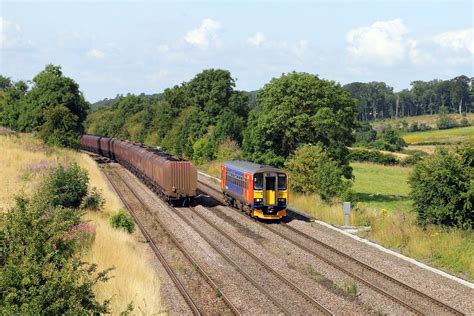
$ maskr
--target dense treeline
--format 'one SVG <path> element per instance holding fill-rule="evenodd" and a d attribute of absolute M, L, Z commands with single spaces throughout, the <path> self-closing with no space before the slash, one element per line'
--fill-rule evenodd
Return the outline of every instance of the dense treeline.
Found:
<path fill-rule="evenodd" d="M 434 114 L 438 113 L 441 107 L 446 107 L 450 113 L 453 112 L 464 113 L 474 111 L 474 78 L 470 78 L 463 75 L 450 80 L 412 81 L 410 89 L 404 89 L 399 92 L 394 92 L 393 88 L 382 82 L 374 82 L 366 83 L 356 82 L 345 85 L 343 89 L 349 92 L 351 96 L 357 99 L 358 113 L 359 120 L 364 121 L 385 118 L 394 118 L 427 114 Z"/>
<path fill-rule="evenodd" d="M 1 76 L 0 85 L 0 126 L 5 126 L 21 132 L 39 132 L 40 137 L 48 144 L 66 147 L 77 147 L 79 143 L 79 137 L 84 131 L 83 123 L 87 116 L 90 106 L 79 89 L 79 85 L 72 79 L 64 76 L 59 66 L 47 65 L 44 70 L 34 77 L 30 84 L 24 81 L 13 83 L 8 78 Z"/>

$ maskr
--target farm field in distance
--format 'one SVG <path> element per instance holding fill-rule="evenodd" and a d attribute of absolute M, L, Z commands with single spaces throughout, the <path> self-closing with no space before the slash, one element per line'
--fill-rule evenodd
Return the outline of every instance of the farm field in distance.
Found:
<path fill-rule="evenodd" d="M 467 126 L 469 127 L 464 127 L 441 130 L 435 130 L 425 131 L 419 132 L 407 133 L 403 135 L 403 139 L 409 144 L 415 145 L 440 143 L 443 144 L 455 143 L 466 142 L 474 142 L 474 126 Z"/>

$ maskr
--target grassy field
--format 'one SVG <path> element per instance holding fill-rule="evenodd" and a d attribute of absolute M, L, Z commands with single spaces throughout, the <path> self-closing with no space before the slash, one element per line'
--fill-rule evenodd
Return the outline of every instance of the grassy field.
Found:
<path fill-rule="evenodd" d="M 415 116 L 394 119 L 377 120 L 373 122 L 374 129 L 383 125 L 390 125 L 393 127 L 402 126 L 402 120 L 405 120 L 410 125 L 415 122 L 419 124 L 423 123 L 432 127 L 432 128 L 436 128 L 436 122 L 438 118 L 438 114 L 431 115 L 427 115 Z M 452 113 L 448 115 L 457 122 L 458 122 L 462 119 L 462 115 L 456 113 Z M 466 116 L 469 122 L 474 123 L 474 113 L 467 113 Z"/>
<path fill-rule="evenodd" d="M 408 177 L 411 169 L 397 166 L 384 166 L 367 163 L 352 163 L 355 179 L 353 187 L 355 193 L 350 222 L 354 225 L 371 226 L 371 231 L 362 235 L 388 248 L 394 249 L 406 255 L 423 261 L 429 264 L 459 275 L 470 280 L 474 280 L 474 232 L 455 229 L 442 229 L 438 227 L 429 227 L 425 231 L 416 224 L 416 215 L 412 211 L 412 202 L 408 197 L 409 192 Z M 305 195 L 293 193 L 290 197 L 290 206 L 310 214 L 323 221 L 341 226 L 344 222 L 341 202 L 330 205 L 325 203 L 316 195 Z"/>
<path fill-rule="evenodd" d="M 48 167 L 60 163 L 75 161 L 88 171 L 90 179 L 90 185 L 99 188 L 107 201 L 102 212 L 90 212 L 85 215 L 85 219 L 91 221 L 96 227 L 96 239 L 91 250 L 83 255 L 85 260 L 97 263 L 100 269 L 115 267 L 111 274 L 114 277 L 104 284 L 100 284 L 95 290 L 99 299 L 111 299 L 111 312 L 115 315 L 125 310 L 127 304 L 133 301 L 135 312 L 148 315 L 161 312 L 160 289 L 160 284 L 152 264 L 154 259 L 148 250 L 147 244 L 138 241 L 144 238 L 137 232 L 132 235 L 112 229 L 108 222 L 108 216 L 122 206 L 121 202 L 109 187 L 95 162 L 87 155 L 73 151 L 48 147 L 30 135 L 15 135 L 9 136 L 0 134 L 0 162 L 2 177 L 0 177 L 0 210 L 5 211 L 14 204 L 14 196 L 21 192 L 30 196 L 37 188 Z"/>
<path fill-rule="evenodd" d="M 435 130 L 420 132 L 407 133 L 403 135 L 403 139 L 409 144 L 438 143 L 449 143 L 470 142 L 474 142 L 474 126 L 470 126 L 468 127 L 456 128 L 444 130 Z"/>

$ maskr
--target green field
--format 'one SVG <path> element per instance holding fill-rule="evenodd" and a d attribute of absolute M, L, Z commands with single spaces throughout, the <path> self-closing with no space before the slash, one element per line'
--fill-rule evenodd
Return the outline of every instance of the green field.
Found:
<path fill-rule="evenodd" d="M 409 210 L 411 207 L 411 202 L 408 197 L 410 189 L 407 182 L 411 168 L 396 166 L 385 166 L 377 164 L 367 163 L 352 163 L 353 171 L 355 178 L 353 186 L 354 196 L 354 201 L 362 203 L 363 206 L 370 208 L 393 210 Z"/>
<path fill-rule="evenodd" d="M 456 128 L 444 130 L 434 130 L 430 131 L 420 132 L 407 133 L 403 135 L 403 139 L 409 144 L 416 144 L 449 143 L 470 142 L 474 142 L 474 126 L 470 126 L 468 127 Z"/>

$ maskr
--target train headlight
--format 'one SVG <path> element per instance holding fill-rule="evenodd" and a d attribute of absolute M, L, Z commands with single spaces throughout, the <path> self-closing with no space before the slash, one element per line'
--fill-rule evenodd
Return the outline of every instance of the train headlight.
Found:
<path fill-rule="evenodd" d="M 261 204 L 263 201 L 263 199 L 261 198 L 255 198 L 254 200 L 254 204 Z"/>
<path fill-rule="evenodd" d="M 278 202 L 281 204 L 286 204 L 286 198 L 278 198 Z"/>

